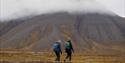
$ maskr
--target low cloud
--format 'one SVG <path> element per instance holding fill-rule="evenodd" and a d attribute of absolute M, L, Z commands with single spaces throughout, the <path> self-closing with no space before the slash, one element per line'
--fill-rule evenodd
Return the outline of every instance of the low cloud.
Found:
<path fill-rule="evenodd" d="M 118 15 L 122 17 L 125 17 L 125 0 L 97 0 L 98 2 L 104 5 L 105 5 L 106 9 L 107 8 Z"/>
<path fill-rule="evenodd" d="M 15 19 L 27 16 L 42 14 L 48 13 L 65 11 L 71 13 L 77 12 L 88 13 L 93 12 L 108 13 L 112 13 L 105 9 L 104 8 L 101 4 L 98 3 L 94 0 L 0 0 L 1 1 L 0 8 L 1 8 L 0 11 L 0 20 L 6 20 Z"/>

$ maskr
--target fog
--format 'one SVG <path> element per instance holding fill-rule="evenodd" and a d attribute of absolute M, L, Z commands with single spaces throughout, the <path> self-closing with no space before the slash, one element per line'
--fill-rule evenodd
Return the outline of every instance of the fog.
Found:
<path fill-rule="evenodd" d="M 122 17 L 125 17 L 125 0 L 97 0 L 98 2 L 104 5 L 105 5 L 106 9 L 107 8 L 116 14 Z"/>
<path fill-rule="evenodd" d="M 106 8 L 104 8 L 106 7 L 100 4 L 94 0 L 0 0 L 0 21 L 8 20 L 13 19 L 15 19 L 23 17 L 36 15 L 49 13 L 58 12 L 62 12 L 66 11 L 64 12 L 75 13 L 91 13 L 95 12 L 109 14 L 113 14 Z"/>

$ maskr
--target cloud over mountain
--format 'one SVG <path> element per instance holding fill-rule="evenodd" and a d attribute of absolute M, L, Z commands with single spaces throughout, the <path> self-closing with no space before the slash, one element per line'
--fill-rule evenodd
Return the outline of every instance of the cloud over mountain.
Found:
<path fill-rule="evenodd" d="M 112 12 L 109 11 L 100 4 L 94 0 L 1 0 L 1 4 L 0 15 L 0 20 L 3 20 L 14 19 L 27 16 L 36 15 L 48 13 L 57 12 L 64 11 L 72 13 L 73 12 L 77 12 L 77 13 L 79 12 L 86 13 L 90 12 L 88 13 L 93 12 L 106 13 L 108 14 Z"/>

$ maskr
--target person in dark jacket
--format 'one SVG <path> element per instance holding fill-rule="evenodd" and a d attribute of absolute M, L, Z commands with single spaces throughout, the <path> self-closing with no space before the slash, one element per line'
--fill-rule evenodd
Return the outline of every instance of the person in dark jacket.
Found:
<path fill-rule="evenodd" d="M 64 60 L 64 63 L 68 58 L 70 62 L 72 58 L 72 52 L 74 52 L 73 46 L 72 45 L 71 40 L 68 40 L 65 45 L 65 51 L 67 54 L 67 55 Z"/>
<path fill-rule="evenodd" d="M 56 57 L 55 61 L 60 61 L 60 54 L 62 54 L 61 46 L 60 42 L 62 41 L 59 40 L 53 44 L 53 50 L 55 53 Z"/>

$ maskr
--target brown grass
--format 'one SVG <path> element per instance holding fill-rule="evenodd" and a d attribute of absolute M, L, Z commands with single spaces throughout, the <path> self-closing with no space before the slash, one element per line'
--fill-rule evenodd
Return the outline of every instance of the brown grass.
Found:
<path fill-rule="evenodd" d="M 0 51 L 0 63 L 55 63 L 55 57 L 54 53 L 44 52 L 35 53 L 33 52 L 26 52 L 22 51 L 24 52 L 16 51 Z M 120 56 L 122 55 L 118 56 L 120 55 L 89 55 L 82 53 L 75 53 L 73 54 L 73 58 L 71 62 L 72 63 L 125 63 L 125 56 Z M 66 55 L 67 54 L 62 54 L 61 57 L 61 63 L 63 63 L 63 60 Z"/>

